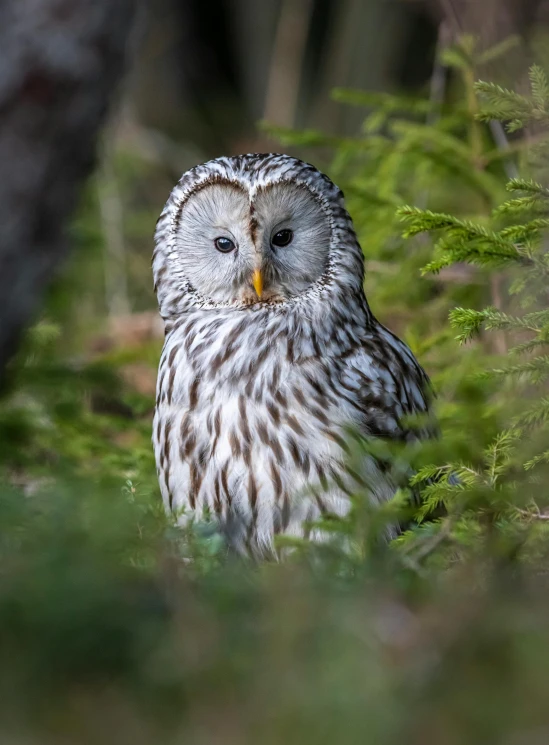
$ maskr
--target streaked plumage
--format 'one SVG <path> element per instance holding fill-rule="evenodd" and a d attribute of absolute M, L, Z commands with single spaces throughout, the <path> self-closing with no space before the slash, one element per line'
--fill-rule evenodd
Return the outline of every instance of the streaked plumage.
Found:
<path fill-rule="evenodd" d="M 346 427 L 356 427 L 366 436 L 406 438 L 400 418 L 427 410 L 427 377 L 406 345 L 380 324 L 371 313 L 363 291 L 363 256 L 340 190 L 315 167 L 283 154 L 252 155 L 216 159 L 187 171 L 173 191 L 157 224 L 153 262 L 155 285 L 166 334 L 159 370 L 153 440 L 161 489 L 167 508 L 187 515 L 210 516 L 217 520 L 237 549 L 259 553 L 270 552 L 275 534 L 303 535 L 309 522 L 325 514 L 346 514 L 350 505 L 348 495 L 366 480 L 373 500 L 386 500 L 394 494 L 394 484 L 373 458 L 368 458 L 360 475 L 344 470 Z M 257 296 L 257 271 L 263 278 L 261 302 Z"/>

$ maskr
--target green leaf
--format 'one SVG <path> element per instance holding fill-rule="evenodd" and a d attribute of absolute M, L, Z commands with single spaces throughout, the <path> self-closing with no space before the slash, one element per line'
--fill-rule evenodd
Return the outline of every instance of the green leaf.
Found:
<path fill-rule="evenodd" d="M 530 68 L 529 75 L 532 91 L 532 95 L 537 108 L 545 112 L 549 103 L 549 84 L 544 71 L 537 65 L 535 64 Z"/>
<path fill-rule="evenodd" d="M 549 198 L 549 189 L 545 187 L 541 184 L 531 179 L 514 178 L 509 181 L 507 185 L 507 191 L 521 191 L 542 197 Z"/>

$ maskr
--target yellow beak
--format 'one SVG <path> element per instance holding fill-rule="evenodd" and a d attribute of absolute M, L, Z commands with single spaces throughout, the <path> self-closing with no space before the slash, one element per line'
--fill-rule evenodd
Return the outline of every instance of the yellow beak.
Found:
<path fill-rule="evenodd" d="M 260 300 L 262 295 L 263 289 L 263 279 L 261 271 L 262 270 L 256 269 L 253 274 L 252 279 L 252 283 L 256 293 Z"/>

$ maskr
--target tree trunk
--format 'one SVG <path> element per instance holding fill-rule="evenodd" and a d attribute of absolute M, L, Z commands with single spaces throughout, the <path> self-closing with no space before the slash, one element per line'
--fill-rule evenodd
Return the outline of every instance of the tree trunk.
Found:
<path fill-rule="evenodd" d="M 104 121 L 111 96 L 123 73 L 136 0 L 0 0 L 0 378 L 22 332 L 40 306 L 44 294 L 67 251 L 66 225 L 76 205 L 80 189 L 94 166 L 97 135 Z"/>

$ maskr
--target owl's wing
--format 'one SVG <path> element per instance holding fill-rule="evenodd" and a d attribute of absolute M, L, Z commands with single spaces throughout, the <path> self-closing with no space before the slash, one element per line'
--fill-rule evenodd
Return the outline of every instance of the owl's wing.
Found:
<path fill-rule="evenodd" d="M 406 418 L 428 413 L 432 392 L 429 379 L 407 346 L 383 326 L 377 325 L 362 341 L 360 346 L 342 360 L 343 366 L 341 381 L 346 399 L 352 403 L 361 434 L 391 439 L 406 440 L 433 436 L 436 430 L 429 421 L 418 427 L 406 422 Z"/>

